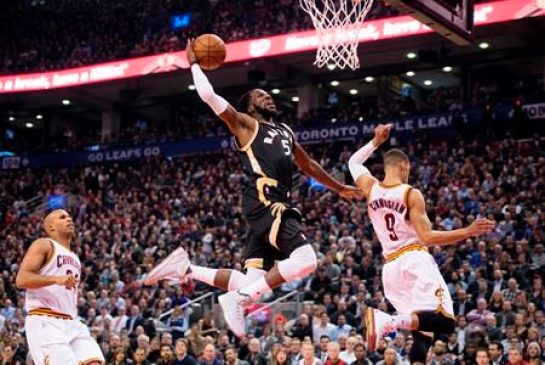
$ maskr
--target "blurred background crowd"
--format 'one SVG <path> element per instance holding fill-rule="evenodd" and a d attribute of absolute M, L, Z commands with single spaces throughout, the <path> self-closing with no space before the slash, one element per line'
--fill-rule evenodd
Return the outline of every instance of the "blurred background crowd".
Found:
<path fill-rule="evenodd" d="M 172 159 L 149 159 L 137 162 L 44 170 L 19 170 L 0 174 L 0 191 L 2 202 L 0 239 L 3 243 L 0 268 L 2 273 L 0 321 L 3 364 L 24 363 L 28 352 L 23 334 L 23 293 L 14 286 L 14 276 L 27 246 L 42 234 L 41 217 L 32 213 L 24 202 L 39 193 L 65 192 L 79 234 L 72 245 L 86 267 L 80 287 L 79 318 L 88 325 L 111 364 L 225 364 L 302 364 L 303 357 L 316 357 L 320 363 L 338 365 L 335 355 L 347 363 L 406 364 L 412 336 L 401 333 L 394 339 L 384 341 L 375 353 L 366 352 L 362 314 L 368 305 L 392 311 L 382 292 L 380 275 L 383 262 L 380 247 L 367 217 L 365 202 L 346 202 L 299 175 L 293 197 L 296 205 L 304 214 L 305 232 L 319 254 L 320 264 L 315 276 L 280 287 L 269 301 L 293 290 L 305 305 L 297 319 L 267 312 L 249 317 L 247 338 L 235 339 L 212 310 L 195 318 L 188 301 L 212 289 L 192 280 L 172 286 L 141 287 L 137 283 L 156 262 L 180 245 L 186 247 L 194 264 L 241 269 L 246 227 L 240 212 L 239 199 L 247 181 L 236 153 L 229 151 Z M 508 133 L 485 140 L 476 139 L 415 137 L 401 146 L 409 154 L 414 166 L 410 183 L 424 192 L 431 220 L 437 229 L 450 230 L 464 226 L 479 216 L 496 220 L 497 228 L 492 234 L 431 251 L 447 282 L 453 298 L 458 324 L 456 332 L 436 341 L 429 361 L 452 364 L 474 364 L 477 348 L 490 347 L 495 364 L 514 363 L 507 355 L 516 346 L 528 360 L 538 363 L 545 359 L 545 289 L 542 282 L 545 269 L 544 235 L 545 211 L 545 141 L 538 134 L 517 140 Z M 345 163 L 358 143 L 326 143 L 309 147 L 310 154 L 339 180 L 351 182 Z M 378 156 L 368 163 L 373 173 L 381 177 L 381 162 Z"/>

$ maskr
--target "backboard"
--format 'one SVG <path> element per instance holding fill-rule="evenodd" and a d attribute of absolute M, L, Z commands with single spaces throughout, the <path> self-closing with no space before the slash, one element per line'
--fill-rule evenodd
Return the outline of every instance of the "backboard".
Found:
<path fill-rule="evenodd" d="M 454 43 L 461 45 L 467 45 L 471 43 L 473 39 L 473 0 L 385 0 L 386 3 L 411 16 L 430 27 L 440 34 Z"/>

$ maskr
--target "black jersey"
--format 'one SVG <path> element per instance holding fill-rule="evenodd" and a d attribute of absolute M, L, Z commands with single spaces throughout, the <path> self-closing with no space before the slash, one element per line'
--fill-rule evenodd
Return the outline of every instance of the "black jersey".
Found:
<path fill-rule="evenodd" d="M 273 204 L 279 202 L 289 206 L 292 184 L 294 144 L 295 142 L 293 132 L 286 124 L 278 123 L 258 122 L 256 134 L 248 145 L 239 149 L 245 170 L 251 178 L 250 185 L 243 194 L 242 205 L 243 212 L 249 220 L 258 219 L 265 210 Z"/>

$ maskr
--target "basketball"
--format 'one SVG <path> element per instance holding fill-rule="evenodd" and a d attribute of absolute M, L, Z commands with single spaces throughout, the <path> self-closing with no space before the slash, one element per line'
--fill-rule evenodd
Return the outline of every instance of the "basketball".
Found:
<path fill-rule="evenodd" d="M 224 41 L 218 36 L 214 34 L 203 34 L 196 39 L 193 46 L 198 62 L 202 69 L 209 70 L 213 70 L 219 68 L 224 63 L 226 55 L 226 49 Z"/>

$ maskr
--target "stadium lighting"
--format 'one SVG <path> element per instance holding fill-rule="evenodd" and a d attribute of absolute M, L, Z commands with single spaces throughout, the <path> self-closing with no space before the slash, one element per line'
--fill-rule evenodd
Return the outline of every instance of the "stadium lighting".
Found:
<path fill-rule="evenodd" d="M 25 124 L 27 128 L 33 128 L 34 126 L 34 124 L 30 122 L 28 122 Z"/>
<path fill-rule="evenodd" d="M 333 70 L 336 68 L 335 64 L 327 64 L 327 66 L 328 70 L 332 71 Z"/>
<path fill-rule="evenodd" d="M 361 115 L 358 119 L 361 123 L 364 119 Z"/>
<path fill-rule="evenodd" d="M 63 99 L 62 102 L 63 105 L 70 105 L 71 103 L 72 102 L 68 99 Z"/>
<path fill-rule="evenodd" d="M 330 85 L 333 86 L 338 86 L 340 84 L 339 81 L 335 80 L 333 81 L 331 81 Z"/>
<path fill-rule="evenodd" d="M 40 120 L 43 119 L 43 115 L 39 114 L 37 116 L 36 114 L 36 119 Z"/>
<path fill-rule="evenodd" d="M 9 121 L 15 121 L 15 117 L 11 116 L 9 117 Z"/>
<path fill-rule="evenodd" d="M 411 77 L 412 77 L 416 74 L 415 73 L 414 71 L 407 71 L 406 74 L 406 76 Z"/>
<path fill-rule="evenodd" d="M 415 59 L 417 57 L 416 53 L 412 52 L 410 52 L 406 54 L 406 57 L 409 59 Z"/>
<path fill-rule="evenodd" d="M 488 47 L 490 46 L 489 43 L 485 42 L 481 42 L 479 45 L 479 48 L 484 49 L 490 48 Z"/>
<path fill-rule="evenodd" d="M 356 89 L 352 89 L 348 92 L 352 95 L 354 95 L 358 94 L 358 90 Z"/>
<path fill-rule="evenodd" d="M 337 122 L 337 118 L 332 118 L 331 121 L 331 123 L 336 123 Z"/>
<path fill-rule="evenodd" d="M 364 80 L 369 83 L 373 82 L 374 80 L 375 79 L 371 76 L 366 76 Z"/>
<path fill-rule="evenodd" d="M 297 96 L 295 96 L 290 99 L 294 102 L 298 102 L 299 101 L 299 97 Z"/>
<path fill-rule="evenodd" d="M 430 80 L 425 80 L 424 83 L 424 85 L 428 86 L 432 85 L 433 82 Z"/>
<path fill-rule="evenodd" d="M 441 69 L 445 72 L 450 72 L 452 71 L 452 67 L 450 66 L 446 66 Z"/>
<path fill-rule="evenodd" d="M 272 94 L 276 94 L 275 95 L 280 93 L 280 90 L 276 88 L 271 90 Z"/>
<path fill-rule="evenodd" d="M 195 85 L 191 84 L 189 86 L 188 84 L 188 89 L 192 91 L 196 89 Z"/>

